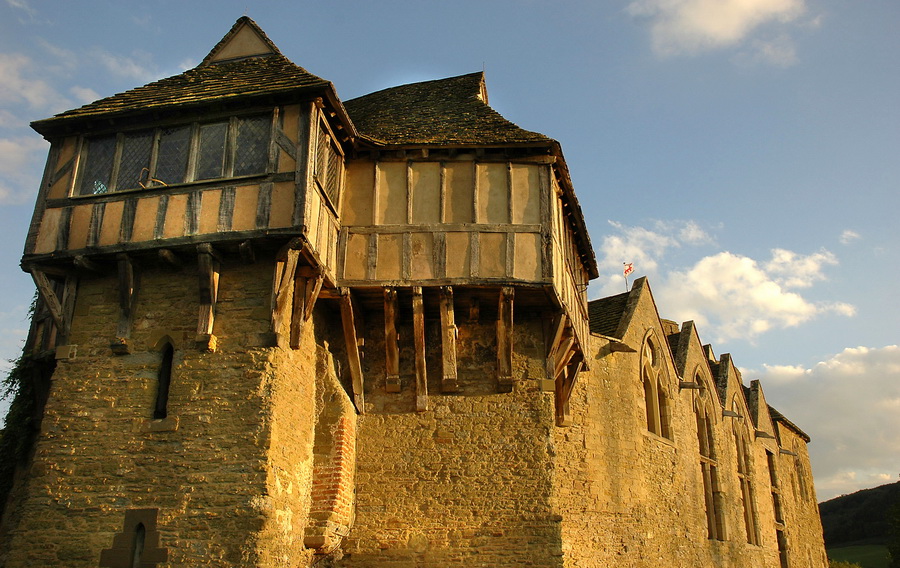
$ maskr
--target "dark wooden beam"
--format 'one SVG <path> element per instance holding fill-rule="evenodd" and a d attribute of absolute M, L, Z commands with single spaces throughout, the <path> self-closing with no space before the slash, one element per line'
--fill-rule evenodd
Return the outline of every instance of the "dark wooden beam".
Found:
<path fill-rule="evenodd" d="M 322 267 L 301 266 L 297 268 L 294 284 L 293 302 L 290 326 L 290 345 L 292 349 L 298 349 L 305 324 L 311 317 L 324 280 L 324 271 Z"/>
<path fill-rule="evenodd" d="M 282 259 L 276 261 L 271 298 L 271 331 L 273 335 L 272 342 L 274 346 L 283 346 L 283 339 L 281 333 L 287 314 L 293 289 L 293 283 L 300 253 L 297 249 L 290 248 L 285 251 Z"/>
<path fill-rule="evenodd" d="M 385 372 L 386 378 L 385 391 L 393 393 L 400 392 L 399 361 L 399 351 L 398 336 L 396 328 L 396 321 L 398 308 L 397 299 L 397 292 L 395 288 L 386 287 L 383 292 L 384 296 L 385 351 Z"/>
<path fill-rule="evenodd" d="M 133 321 L 133 312 L 136 304 L 139 282 L 139 273 L 135 268 L 130 257 L 126 253 L 117 254 L 119 288 L 119 309 L 120 314 L 116 337 L 111 343 L 110 347 L 115 354 L 126 354 L 130 353 L 128 342 L 131 332 Z"/>
<path fill-rule="evenodd" d="M 50 281 L 44 272 L 33 267 L 30 272 L 39 292 L 40 296 L 47 308 L 57 328 L 63 330 L 65 326 L 64 310 L 60 301 L 56 294 Z"/>
<path fill-rule="evenodd" d="M 354 403 L 358 413 L 365 414 L 364 397 L 364 381 L 361 364 L 361 359 L 359 349 L 359 343 L 356 326 L 355 303 L 349 289 L 343 287 L 339 289 L 341 317 L 351 379 Z"/>
<path fill-rule="evenodd" d="M 425 350 L 425 327 L 424 306 L 421 286 L 417 286 L 412 288 L 413 328 L 414 335 L 415 357 L 416 393 L 416 411 L 421 412 L 428 410 L 428 401 L 426 367 Z"/>
<path fill-rule="evenodd" d="M 498 385 L 499 392 L 511 392 L 513 385 L 513 365 L 512 361 L 513 351 L 513 302 L 515 289 L 504 285 L 500 290 L 497 325 Z"/>
<path fill-rule="evenodd" d="M 440 287 L 440 309 L 442 348 L 442 367 L 441 388 L 444 393 L 456 392 L 459 390 L 457 370 L 457 351 L 456 347 L 457 329 L 455 322 L 453 295 L 452 286 Z"/>
<path fill-rule="evenodd" d="M 205 243 L 198 246 L 198 264 L 200 301 L 197 332 L 195 341 L 198 349 L 209 351 L 216 351 L 216 339 L 213 334 L 220 272 L 220 264 L 210 244 Z"/>

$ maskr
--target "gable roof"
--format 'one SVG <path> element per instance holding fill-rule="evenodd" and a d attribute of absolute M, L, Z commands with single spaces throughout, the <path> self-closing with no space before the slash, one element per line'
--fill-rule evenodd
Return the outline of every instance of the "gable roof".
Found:
<path fill-rule="evenodd" d="M 284 57 L 252 20 L 242 16 L 199 66 L 180 74 L 159 80 L 91 103 L 33 123 L 32 128 L 45 135 L 74 122 L 102 117 L 107 118 L 120 117 L 156 109 L 182 109 L 214 103 L 238 102 L 258 96 L 272 96 L 309 91 L 323 91 L 336 101 L 331 83 L 311 73 Z M 215 56 L 231 45 L 230 40 L 247 33 L 249 29 L 268 50 L 260 54 L 223 61 L 215 61 Z"/>
<path fill-rule="evenodd" d="M 202 61 L 200 67 L 220 61 L 224 61 L 239 58 L 274 54 L 281 55 L 280 51 L 264 32 L 253 20 L 246 16 L 242 16 L 235 23 L 227 34 L 216 44 Z"/>
<path fill-rule="evenodd" d="M 596 333 L 610 337 L 622 338 L 616 335 L 622 318 L 627 306 L 630 292 L 620 294 L 599 299 L 588 302 L 588 310 L 590 331 Z"/>
<path fill-rule="evenodd" d="M 346 101 L 345 107 L 360 133 L 374 140 L 387 144 L 473 145 L 531 143 L 552 143 L 553 140 L 541 134 L 525 130 L 506 119 L 487 104 L 483 71 L 449 78 L 415 83 L 389 88 Z"/>
<path fill-rule="evenodd" d="M 778 422 L 784 425 L 789 429 L 793 431 L 807 443 L 811 441 L 810 437 L 802 430 L 771 405 L 768 405 L 768 407 L 771 418 L 774 422 Z"/>

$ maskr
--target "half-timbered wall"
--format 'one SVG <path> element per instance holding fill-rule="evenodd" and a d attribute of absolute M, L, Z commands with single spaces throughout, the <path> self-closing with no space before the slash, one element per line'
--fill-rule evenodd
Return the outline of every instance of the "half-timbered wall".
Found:
<path fill-rule="evenodd" d="M 346 285 L 390 285 L 400 283 L 407 285 L 465 284 L 491 281 L 537 283 L 547 282 L 542 237 L 549 184 L 549 167 L 533 161 L 476 162 L 473 156 L 461 156 L 453 160 L 360 161 L 348 165 L 346 194 L 342 211 L 344 254 L 341 274 Z"/>
<path fill-rule="evenodd" d="M 92 195 L 76 196 L 85 141 L 77 136 L 70 136 L 56 142 L 50 156 L 46 196 L 25 252 L 37 256 L 60 252 L 64 255 L 126 251 L 155 246 L 174 246 L 191 242 L 244 239 L 274 233 L 292 234 L 303 232 L 328 271 L 335 266 L 339 225 L 336 210 L 343 179 L 343 156 L 321 112 L 313 103 L 276 108 L 273 113 L 273 133 L 267 147 L 269 158 L 267 173 Z M 316 144 L 309 146 L 311 123 Z"/>
<path fill-rule="evenodd" d="M 553 179 L 553 197 L 550 201 L 551 205 L 551 245 L 552 273 L 554 288 L 565 310 L 570 316 L 571 323 L 582 346 L 589 336 L 586 289 L 588 284 L 587 273 L 579 255 L 572 228 L 567 218 L 571 213 L 561 197 L 562 193 L 557 182 Z"/>

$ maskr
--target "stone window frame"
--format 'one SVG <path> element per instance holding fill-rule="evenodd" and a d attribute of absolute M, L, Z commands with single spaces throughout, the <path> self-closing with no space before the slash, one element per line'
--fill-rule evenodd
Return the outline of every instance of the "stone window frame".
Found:
<path fill-rule="evenodd" d="M 699 366 L 694 372 L 694 382 L 701 387 L 695 391 L 694 409 L 696 421 L 700 468 L 703 486 L 705 511 L 708 539 L 723 541 L 727 539 L 724 511 L 724 493 L 721 489 L 719 478 L 717 452 L 715 437 L 716 414 L 714 410 L 714 403 L 711 399 L 709 386 L 700 371 Z"/>
<path fill-rule="evenodd" d="M 757 509 L 755 501 L 752 478 L 752 456 L 750 448 L 750 435 L 749 426 L 745 417 L 746 411 L 738 412 L 739 405 L 736 396 L 732 399 L 731 410 L 740 416 L 734 419 L 733 430 L 735 444 L 736 466 L 739 488 L 739 493 L 742 509 L 747 543 L 754 545 L 760 545 L 760 540 Z"/>
<path fill-rule="evenodd" d="M 650 329 L 645 334 L 640 353 L 640 379 L 643 390 L 647 432 L 651 433 L 671 441 L 673 437 L 671 425 L 672 407 L 673 398 L 666 380 L 667 374 L 665 368 L 662 350 L 662 343 L 658 340 L 654 330 Z"/>
<path fill-rule="evenodd" d="M 101 551 L 98 566 L 102 568 L 133 568 L 137 565 L 141 568 L 153 568 L 157 565 L 168 561 L 168 549 L 160 546 L 160 534 L 157 528 L 158 508 L 126 509 L 121 532 L 114 534 L 110 548 Z"/>
<path fill-rule="evenodd" d="M 98 135 L 85 135 L 81 137 L 75 176 L 70 193 L 70 197 L 84 197 L 185 185 L 195 183 L 206 183 L 229 179 L 238 179 L 264 175 L 273 171 L 272 151 L 277 113 L 268 110 L 261 112 L 254 112 L 211 119 L 158 126 L 149 126 Z M 268 134 L 263 153 L 263 163 L 259 170 L 235 175 L 235 157 L 240 151 L 239 145 L 241 121 L 251 120 L 268 117 Z M 189 137 L 183 177 L 180 181 L 168 183 L 157 179 L 159 148 L 164 132 L 176 130 L 187 127 Z M 217 124 L 226 125 L 220 176 L 197 178 L 202 128 Z M 136 184 L 121 184 L 118 179 L 122 162 L 123 151 L 131 138 L 142 133 L 150 133 L 152 137 L 147 164 Z M 106 185 L 100 180 L 95 180 L 101 187 L 92 189 L 86 186 L 90 183 L 84 173 L 92 167 L 90 152 L 91 144 L 113 144 L 113 154 L 108 160 L 112 162 Z M 143 177 L 146 169 L 146 181 Z"/>

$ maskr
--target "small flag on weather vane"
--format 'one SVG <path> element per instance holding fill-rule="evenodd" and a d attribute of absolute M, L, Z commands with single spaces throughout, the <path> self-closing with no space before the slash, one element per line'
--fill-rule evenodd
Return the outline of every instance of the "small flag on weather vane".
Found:
<path fill-rule="evenodd" d="M 626 277 L 634 271 L 633 263 L 623 263 L 623 276 L 627 276 Z"/>

